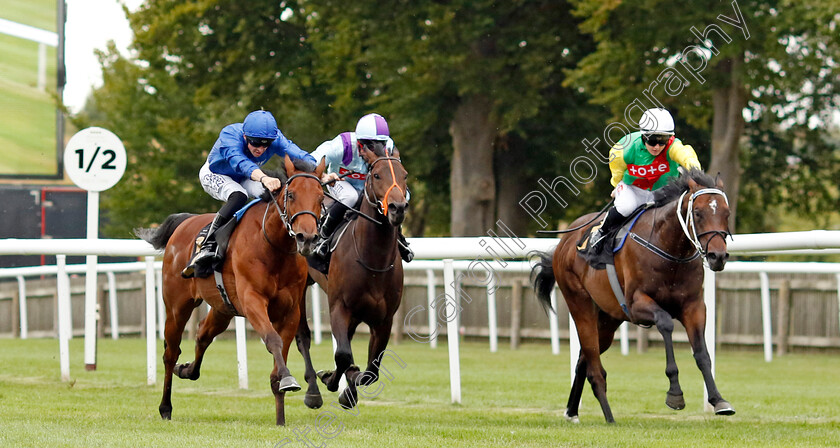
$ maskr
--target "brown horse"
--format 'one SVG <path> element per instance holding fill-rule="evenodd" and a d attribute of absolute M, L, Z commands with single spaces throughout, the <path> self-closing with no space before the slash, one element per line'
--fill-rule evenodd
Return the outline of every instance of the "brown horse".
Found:
<path fill-rule="evenodd" d="M 320 180 L 324 167 L 323 161 L 313 170 L 303 162 L 292 163 L 286 155 L 285 168 L 288 178 L 276 196 L 268 195 L 244 214 L 231 237 L 222 273 L 223 283 L 230 303 L 225 303 L 213 277 L 184 279 L 180 272 L 190 259 L 196 235 L 200 229 L 212 221 L 213 214 L 196 215 L 178 214 L 169 216 L 158 229 L 139 229 L 136 234 L 157 248 L 165 248 L 163 267 L 163 299 L 166 309 L 164 366 L 165 370 L 163 394 L 159 409 L 162 419 L 171 419 L 171 389 L 173 372 L 183 379 L 198 380 L 205 351 L 214 338 L 228 327 L 230 320 L 237 314 L 246 317 L 264 342 L 274 359 L 274 368 L 270 376 L 270 386 L 275 398 L 277 425 L 285 425 L 284 402 L 286 392 L 297 391 L 300 387 L 286 366 L 287 353 L 299 323 L 299 297 L 303 294 L 307 277 L 307 262 L 299 253 L 307 254 L 311 252 L 317 239 L 317 227 L 324 196 Z M 196 339 L 195 361 L 175 366 L 181 352 L 180 345 L 185 325 L 193 311 L 204 300 L 213 307 L 200 325 Z"/>
<path fill-rule="evenodd" d="M 576 325 L 581 347 L 581 351 L 566 410 L 566 418 L 576 422 L 584 381 L 588 379 L 608 423 L 615 422 L 606 396 L 606 372 L 602 366 L 600 355 L 610 347 L 616 330 L 624 320 L 641 325 L 655 325 L 663 336 L 666 352 L 666 374 L 671 382 L 665 404 L 674 409 L 682 409 L 685 405 L 673 353 L 672 336 L 674 317 L 685 326 L 695 359 L 704 379 L 710 402 L 717 414 L 730 415 L 735 411 L 719 394 L 712 374 L 710 358 L 704 339 L 706 311 L 701 292 L 704 274 L 701 254 L 714 272 L 722 270 L 728 257 L 725 237 L 730 235 L 728 224 L 729 208 L 722 184 L 698 170 L 690 170 L 658 191 L 655 205 L 638 219 L 624 248 L 615 254 L 614 261 L 620 285 L 626 299 L 627 313 L 623 309 L 610 286 L 606 271 L 593 269 L 577 252 L 576 245 L 586 230 L 578 230 L 564 237 L 551 255 L 543 253 L 532 271 L 535 290 L 540 301 L 550 307 L 550 292 L 557 281 Z M 593 220 L 594 214 L 581 217 L 570 225 L 575 226 Z"/>
<path fill-rule="evenodd" d="M 357 215 L 349 223 L 333 252 L 327 277 L 310 267 L 310 275 L 328 295 L 332 333 L 337 343 L 335 354 L 336 370 L 318 372 L 317 377 L 333 392 L 337 391 L 341 375 L 346 375 L 348 386 L 339 398 L 339 403 L 350 409 L 357 403 L 357 386 L 373 384 L 378 379 L 379 367 L 390 337 L 393 317 L 400 304 L 403 290 L 403 269 L 397 246 L 397 231 L 404 219 L 408 204 L 405 198 L 407 173 L 399 159 L 399 152 L 395 149 L 388 157 L 380 146 L 373 151 L 362 149 L 362 156 L 369 165 L 360 212 L 366 216 Z M 309 353 L 310 332 L 303 307 L 297 339 L 298 347 L 305 360 L 306 369 L 305 378 L 309 386 L 305 400 L 308 407 L 317 408 L 322 403 Z M 371 328 L 367 368 L 363 373 L 354 363 L 351 342 L 357 327 L 362 321 Z"/>

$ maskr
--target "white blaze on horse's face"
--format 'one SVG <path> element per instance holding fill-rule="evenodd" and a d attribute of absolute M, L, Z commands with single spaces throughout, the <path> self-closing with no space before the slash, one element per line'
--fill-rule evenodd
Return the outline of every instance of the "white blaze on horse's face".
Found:
<path fill-rule="evenodd" d="M 716 199 L 713 199 L 710 203 L 709 205 L 713 212 L 713 215 L 716 215 L 716 210 L 718 205 Z"/>

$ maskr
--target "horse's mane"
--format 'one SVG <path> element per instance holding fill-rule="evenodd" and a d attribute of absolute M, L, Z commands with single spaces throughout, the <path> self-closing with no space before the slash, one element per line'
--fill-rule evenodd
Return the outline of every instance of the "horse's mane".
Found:
<path fill-rule="evenodd" d="M 316 164 L 304 159 L 292 159 L 292 162 L 296 170 L 308 173 L 313 173 L 317 167 Z M 283 184 L 287 183 L 288 177 L 285 169 L 263 169 L 263 171 L 266 175 L 280 179 Z M 260 197 L 261 201 L 270 201 L 272 200 L 271 196 L 266 189 Z"/>
<path fill-rule="evenodd" d="M 693 168 L 684 172 L 678 177 L 671 178 L 668 183 L 660 189 L 656 190 L 654 195 L 655 201 L 655 206 L 659 207 L 669 203 L 677 199 L 681 194 L 689 189 L 688 180 L 690 179 L 702 186 L 711 188 L 715 187 L 716 183 L 715 179 L 699 169 Z"/>

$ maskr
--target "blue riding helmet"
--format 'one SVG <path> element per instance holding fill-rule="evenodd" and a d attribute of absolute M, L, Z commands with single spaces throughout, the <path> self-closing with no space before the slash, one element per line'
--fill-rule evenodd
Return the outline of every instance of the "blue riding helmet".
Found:
<path fill-rule="evenodd" d="M 258 110 L 250 113 L 245 119 L 243 125 L 243 131 L 245 136 L 257 138 L 270 139 L 277 139 L 281 133 L 277 127 L 276 120 L 270 112 L 262 110 Z"/>

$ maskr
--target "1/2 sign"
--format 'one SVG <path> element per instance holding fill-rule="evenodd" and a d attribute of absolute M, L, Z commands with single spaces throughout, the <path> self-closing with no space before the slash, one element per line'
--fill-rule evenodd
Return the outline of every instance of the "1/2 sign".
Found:
<path fill-rule="evenodd" d="M 97 127 L 90 127 L 78 132 L 69 140 L 64 153 L 64 162 L 67 173 L 71 180 L 79 187 L 89 191 L 104 191 L 115 185 L 124 174 L 126 166 L 126 155 L 124 146 L 118 137 L 108 130 Z"/>

